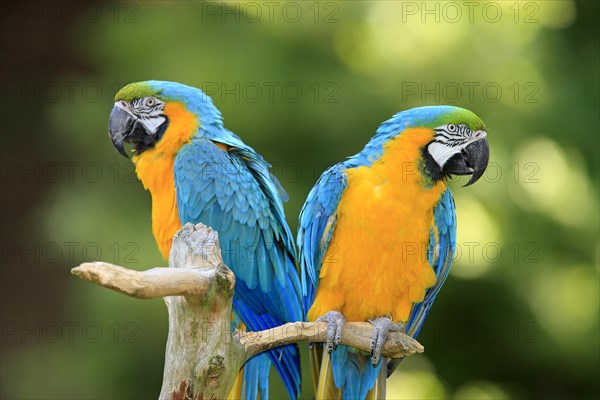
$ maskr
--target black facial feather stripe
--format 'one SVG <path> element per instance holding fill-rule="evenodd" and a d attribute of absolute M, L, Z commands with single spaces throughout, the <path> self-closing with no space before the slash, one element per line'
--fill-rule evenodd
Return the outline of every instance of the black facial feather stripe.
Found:
<path fill-rule="evenodd" d="M 466 143 L 468 139 L 472 136 L 473 132 L 467 125 L 463 124 L 457 125 L 449 124 L 443 127 L 435 128 L 436 136 L 434 141 L 452 147 L 456 147 Z"/>
<path fill-rule="evenodd" d="M 133 109 L 140 118 L 145 119 L 156 117 L 161 115 L 164 108 L 164 103 L 160 101 L 156 100 L 154 105 L 150 106 L 150 107 L 146 105 L 146 98 L 139 98 L 131 100 L 131 105 Z"/>

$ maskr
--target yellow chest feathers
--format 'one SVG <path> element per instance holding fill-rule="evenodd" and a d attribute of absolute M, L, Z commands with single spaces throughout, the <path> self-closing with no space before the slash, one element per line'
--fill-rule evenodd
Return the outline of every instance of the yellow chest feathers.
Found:
<path fill-rule="evenodd" d="M 390 314 L 395 321 L 407 321 L 412 305 L 423 300 L 426 289 L 435 283 L 436 275 L 426 259 L 430 231 L 433 221 L 433 209 L 446 187 L 442 180 L 431 187 L 423 187 L 418 164 L 421 159 L 421 147 L 432 139 L 432 131 L 428 129 L 411 129 L 384 145 L 384 155 L 371 166 L 346 170 L 348 185 L 338 207 L 338 220 L 329 246 L 324 256 L 316 298 L 309 314 L 311 321 L 330 310 L 340 310 L 349 321 L 365 321 L 370 318 Z"/>
<path fill-rule="evenodd" d="M 152 199 L 152 229 L 163 258 L 168 259 L 173 236 L 182 225 L 178 213 L 175 184 L 174 183 L 174 164 L 177 153 L 185 143 L 187 143 L 197 130 L 198 124 L 196 116 L 185 109 L 184 105 L 177 103 L 167 103 L 164 110 L 169 122 L 167 130 L 153 148 L 145 151 L 140 155 L 133 158 L 136 168 L 137 175 L 146 190 L 150 191 Z"/>

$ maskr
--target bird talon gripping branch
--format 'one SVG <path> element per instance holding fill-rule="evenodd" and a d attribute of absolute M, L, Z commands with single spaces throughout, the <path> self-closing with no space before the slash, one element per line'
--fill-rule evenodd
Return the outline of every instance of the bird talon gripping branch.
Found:
<path fill-rule="evenodd" d="M 370 351 L 372 366 L 377 366 L 381 359 L 381 351 L 386 341 L 389 332 L 404 332 L 404 324 L 400 323 L 394 323 L 390 317 L 380 317 L 369 321 L 374 327 L 372 336 L 371 347 L 371 353 Z"/>
<path fill-rule="evenodd" d="M 317 318 L 316 322 L 328 322 L 327 333 L 327 340 L 326 347 L 329 353 L 330 353 L 336 350 L 340 343 L 343 329 L 343 325 L 346 323 L 346 319 L 340 312 L 334 311 L 329 311 L 324 315 L 318 318 Z"/>

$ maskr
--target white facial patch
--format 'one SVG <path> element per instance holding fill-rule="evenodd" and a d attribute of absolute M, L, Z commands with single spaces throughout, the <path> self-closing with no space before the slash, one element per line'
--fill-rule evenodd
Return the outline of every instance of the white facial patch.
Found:
<path fill-rule="evenodd" d="M 461 152 L 462 147 L 451 147 L 445 144 L 438 142 L 433 141 L 428 147 L 428 151 L 432 157 L 441 168 L 443 168 L 447 161 L 454 155 Z"/>
<path fill-rule="evenodd" d="M 148 132 L 155 133 L 159 126 L 163 124 L 165 122 L 166 118 L 163 116 L 155 116 L 147 119 L 140 119 L 140 121 L 146 128 Z"/>
<path fill-rule="evenodd" d="M 455 124 L 449 124 L 435 128 L 436 134 L 434 141 L 428 145 L 428 151 L 437 164 L 442 168 L 451 157 L 459 153 L 470 144 L 487 136 L 487 134 L 484 130 L 473 131 L 464 124 L 457 125 Z"/>

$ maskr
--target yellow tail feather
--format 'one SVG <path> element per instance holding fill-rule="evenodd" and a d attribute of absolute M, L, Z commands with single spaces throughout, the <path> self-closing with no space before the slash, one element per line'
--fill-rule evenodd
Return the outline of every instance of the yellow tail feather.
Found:
<path fill-rule="evenodd" d="M 315 394 L 315 400 L 322 400 L 341 399 L 341 390 L 336 387 L 334 381 L 332 369 L 330 364 L 331 360 L 329 353 L 321 348 L 322 355 L 320 364 L 319 365 L 319 371 Z M 311 351 L 315 352 L 319 350 L 314 349 L 321 346 L 317 346 Z"/>
<path fill-rule="evenodd" d="M 322 361 L 323 350 L 323 346 L 316 344 L 314 344 L 313 348 L 309 350 L 310 361 L 313 389 L 313 393 L 317 393 L 317 389 L 319 378 L 321 361 Z"/>
<path fill-rule="evenodd" d="M 230 391 L 227 400 L 238 400 L 242 399 L 243 381 L 244 371 L 244 367 L 242 367 L 237 375 L 231 390 Z"/>

